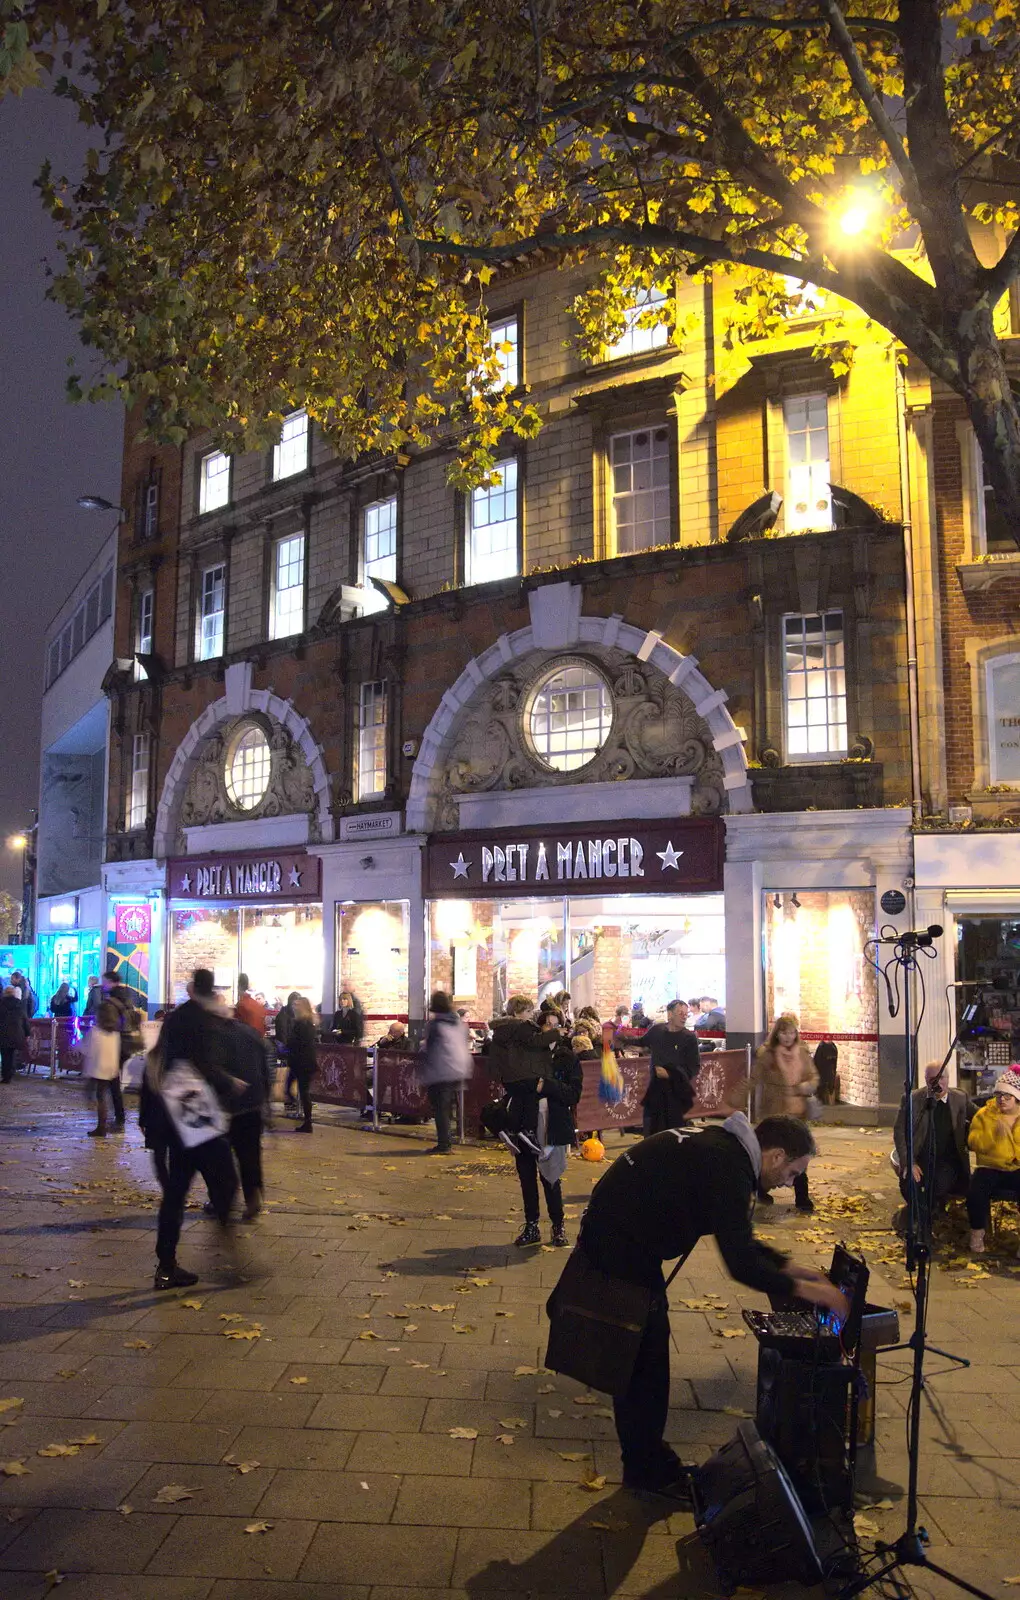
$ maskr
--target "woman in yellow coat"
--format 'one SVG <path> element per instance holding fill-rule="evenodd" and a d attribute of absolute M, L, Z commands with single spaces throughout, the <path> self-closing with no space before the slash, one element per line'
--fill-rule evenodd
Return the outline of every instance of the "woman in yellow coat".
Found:
<path fill-rule="evenodd" d="M 996 1080 L 994 1098 L 978 1109 L 972 1121 L 967 1144 L 977 1160 L 971 1176 L 967 1199 L 971 1253 L 985 1253 L 985 1234 L 990 1218 L 992 1199 L 1009 1199 L 1020 1201 L 1020 1065 L 1014 1064 Z"/>

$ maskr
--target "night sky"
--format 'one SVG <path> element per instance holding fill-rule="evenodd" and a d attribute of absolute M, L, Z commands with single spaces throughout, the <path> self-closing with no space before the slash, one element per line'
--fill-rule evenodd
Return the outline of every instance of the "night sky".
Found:
<path fill-rule="evenodd" d="M 111 530 L 113 516 L 79 510 L 76 495 L 90 490 L 118 502 L 122 417 L 118 406 L 71 405 L 63 398 L 68 356 L 77 352 L 77 331 L 61 309 L 45 301 L 44 259 L 55 259 L 55 233 L 31 183 L 47 156 L 57 172 L 74 176 L 88 142 L 70 107 L 42 89 L 0 102 L 0 408 L 4 420 L 0 460 L 0 539 L 4 568 L 0 602 L 0 885 L 20 897 L 21 863 L 5 846 L 6 837 L 31 822 L 30 809 L 37 804 L 44 633 L 48 623 Z"/>

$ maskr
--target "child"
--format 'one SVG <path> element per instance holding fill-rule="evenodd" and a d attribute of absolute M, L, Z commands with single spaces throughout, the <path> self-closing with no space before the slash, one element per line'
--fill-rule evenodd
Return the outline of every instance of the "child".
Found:
<path fill-rule="evenodd" d="M 97 1112 L 97 1126 L 87 1131 L 89 1137 L 105 1137 L 108 1130 L 107 1103 L 108 1090 L 114 1113 L 114 1131 L 124 1131 L 125 1118 L 120 1079 L 121 1054 L 120 1016 L 117 1006 L 105 1000 L 98 1008 L 95 1024 L 90 1033 L 86 1044 L 83 1077 L 94 1081 Z"/>
<path fill-rule="evenodd" d="M 520 1248 L 542 1243 L 539 1228 L 539 1179 L 552 1227 L 551 1244 L 562 1248 L 568 1244 L 564 1226 L 564 1213 L 561 1183 L 569 1149 L 576 1138 L 574 1112 L 583 1088 L 581 1053 L 560 1037 L 553 1048 L 550 1064 L 543 1078 L 537 1081 L 536 1151 L 520 1137 L 515 1159 L 524 1204 L 525 1224 L 514 1243 Z"/>
<path fill-rule="evenodd" d="M 528 1152 L 536 1159 L 542 1154 L 542 1146 L 538 1139 L 540 1085 L 551 1061 L 552 1052 L 559 1039 L 563 1024 L 563 1015 L 553 1001 L 543 1001 L 535 1021 L 522 1024 L 522 1032 L 518 1039 L 516 1055 L 521 1075 L 506 1082 L 507 1098 L 504 1105 L 504 1126 L 498 1135 L 516 1157 L 521 1150 Z"/>

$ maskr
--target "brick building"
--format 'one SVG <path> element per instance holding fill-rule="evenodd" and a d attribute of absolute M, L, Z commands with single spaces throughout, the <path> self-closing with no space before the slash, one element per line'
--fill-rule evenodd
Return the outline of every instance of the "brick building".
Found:
<path fill-rule="evenodd" d="M 494 287 L 489 314 L 510 385 L 527 384 L 546 424 L 534 442 L 508 441 L 497 484 L 464 497 L 448 485 L 449 452 L 344 463 L 299 410 L 271 452 L 225 457 L 203 438 L 156 452 L 126 431 L 116 629 L 121 670 L 113 673 L 107 883 L 111 922 L 117 906 L 149 906 L 150 1006 L 177 995 L 200 957 L 229 991 L 242 969 L 271 1002 L 297 988 L 329 1010 L 348 985 L 376 1018 L 422 1013 L 429 984 L 447 987 L 471 1014 L 483 1019 L 513 991 L 564 988 L 605 1015 L 639 1000 L 651 1011 L 675 993 L 725 999 L 730 1043 L 758 1041 L 775 1010 L 798 1009 L 806 1034 L 841 1036 L 848 1093 L 861 1105 L 893 1098 L 900 1049 L 881 1017 L 863 943 L 874 927 L 876 896 L 909 878 L 911 806 L 932 808 L 941 794 L 941 628 L 925 574 L 938 558 L 925 507 L 922 426 L 888 343 L 856 321 L 857 362 L 842 378 L 813 357 L 815 306 L 796 306 L 782 338 L 728 349 L 721 291 L 685 282 L 672 288 L 685 341 L 675 347 L 641 302 L 620 342 L 587 365 L 572 352 L 570 311 L 583 273 L 535 266 Z M 924 735 L 911 751 L 908 659 L 915 636 Z M 906 547 L 918 600 L 908 624 Z"/>

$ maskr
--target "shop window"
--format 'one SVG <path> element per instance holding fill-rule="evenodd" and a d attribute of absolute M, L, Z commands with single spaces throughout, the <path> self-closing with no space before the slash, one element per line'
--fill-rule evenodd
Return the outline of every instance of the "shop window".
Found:
<path fill-rule="evenodd" d="M 271 637 L 276 640 L 303 632 L 305 617 L 305 538 L 303 534 L 295 534 L 276 540 L 273 547 L 273 574 L 271 604 Z"/>
<path fill-rule="evenodd" d="M 787 758 L 798 760 L 843 755 L 847 749 L 847 709 L 842 612 L 784 617 L 783 664 Z"/>
<path fill-rule="evenodd" d="M 272 470 L 273 481 L 277 481 L 307 470 L 309 463 L 309 420 L 305 410 L 299 410 L 284 417 L 279 442 L 273 447 Z"/>
<path fill-rule="evenodd" d="M 229 503 L 231 482 L 231 459 L 222 450 L 206 453 L 200 460 L 199 479 L 199 513 L 203 515 L 222 508 Z"/>
<path fill-rule="evenodd" d="M 223 563 L 203 570 L 200 577 L 198 612 L 196 623 L 196 659 L 201 660 L 215 659 L 223 654 L 225 609 L 226 568 Z"/>
<path fill-rule="evenodd" d="M 786 453 L 786 494 L 784 500 L 784 526 L 787 533 L 828 530 L 832 527 L 831 477 L 827 394 L 818 393 L 788 398 L 784 403 L 784 418 Z"/>
<path fill-rule="evenodd" d="M 865 955 L 865 944 L 874 932 L 874 889 L 767 891 L 764 897 L 765 1013 L 760 1023 L 765 1031 L 786 1011 L 798 1016 L 802 1035 L 812 1054 L 820 1040 L 836 1038 L 842 1101 L 860 1105 L 878 1105 L 878 995 L 875 968 Z"/>
<path fill-rule="evenodd" d="M 610 442 L 614 541 L 616 554 L 623 554 L 672 542 L 670 496 L 670 459 L 668 429 L 661 427 L 612 435 Z"/>
<path fill-rule="evenodd" d="M 609 685 L 600 672 L 589 664 L 577 663 L 555 669 L 542 679 L 531 695 L 526 714 L 528 738 L 533 752 L 544 767 L 561 772 L 574 771 L 590 762 L 605 745 L 612 727 L 613 703 Z"/>
<path fill-rule="evenodd" d="M 664 322 L 653 320 L 655 313 L 667 304 L 668 294 L 656 285 L 635 292 L 625 312 L 625 327 L 623 332 L 605 351 L 605 360 L 610 361 L 643 353 L 665 346 L 669 339 L 669 330 Z"/>
<path fill-rule="evenodd" d="M 519 319 L 515 314 L 491 323 L 489 327 L 489 342 L 499 362 L 499 374 L 495 386 L 500 389 L 516 389 L 520 382 L 519 345 Z"/>
<path fill-rule="evenodd" d="M 370 582 L 372 576 L 395 583 L 397 575 L 397 500 L 395 495 L 365 505 L 362 515 L 362 583 L 364 594 L 362 609 L 365 614 L 377 612 L 385 608 L 386 600 Z"/>
<path fill-rule="evenodd" d="M 264 906 L 174 907 L 169 918 L 168 997 L 172 1004 L 187 999 L 187 985 L 197 966 L 213 971 L 215 987 L 228 1005 L 236 1000 L 238 974 L 246 972 L 252 992 L 275 1013 L 293 991 L 303 995 L 315 1005 L 320 1004 L 323 940 L 321 905 L 279 905 Z"/>
<path fill-rule="evenodd" d="M 259 726 L 249 726 L 235 737 L 228 749 L 226 764 L 225 781 L 228 797 L 239 810 L 251 811 L 258 807 L 268 790 L 271 772 L 271 753 L 265 734 Z"/>
<path fill-rule="evenodd" d="M 150 743 L 149 733 L 135 733 L 132 742 L 132 761 L 127 810 L 127 829 L 141 828 L 145 824 L 148 808 L 148 787 Z"/>
<path fill-rule="evenodd" d="M 373 1043 L 384 1034 L 389 1023 L 406 1018 L 410 1010 L 409 981 L 410 902 L 400 901 L 345 903 L 337 906 L 337 966 L 336 999 L 345 988 L 358 998 L 366 1016 L 365 1044 Z"/>
<path fill-rule="evenodd" d="M 500 482 L 471 491 L 467 505 L 465 580 L 468 585 L 484 583 L 517 575 L 520 567 L 519 553 L 518 464 L 516 457 L 508 457 L 497 462 L 495 470 Z"/>
<path fill-rule="evenodd" d="M 152 655 L 153 645 L 154 591 L 150 587 L 139 595 L 137 608 L 136 653 L 140 655 Z M 145 675 L 142 665 L 136 660 L 134 668 L 135 681 L 141 681 Z"/>
<path fill-rule="evenodd" d="M 994 657 L 986 664 L 987 719 L 990 781 L 994 784 L 1020 784 L 1020 655 L 1012 654 Z"/>
<path fill-rule="evenodd" d="M 359 801 L 372 799 L 384 793 L 387 782 L 387 684 L 382 681 L 361 684 L 359 699 L 356 792 Z"/>

